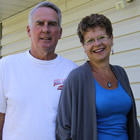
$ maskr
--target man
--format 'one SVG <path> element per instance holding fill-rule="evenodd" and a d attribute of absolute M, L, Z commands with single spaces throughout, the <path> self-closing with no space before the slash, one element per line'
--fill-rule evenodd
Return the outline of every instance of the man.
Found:
<path fill-rule="evenodd" d="M 4 58 L 0 62 L 0 140 L 55 140 L 55 125 L 57 108 L 59 100 L 61 90 L 63 86 L 64 81 L 68 75 L 71 70 L 78 66 L 71 61 L 63 58 L 55 53 L 55 49 L 58 41 L 61 37 L 62 32 L 61 23 L 61 12 L 57 6 L 49 2 L 42 2 L 32 9 L 29 15 L 29 24 L 27 27 L 27 32 L 31 40 L 31 49 L 27 52 L 9 56 Z"/>

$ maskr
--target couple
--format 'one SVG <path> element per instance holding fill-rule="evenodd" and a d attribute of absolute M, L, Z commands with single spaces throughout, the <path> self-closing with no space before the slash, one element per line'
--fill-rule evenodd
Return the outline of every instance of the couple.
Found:
<path fill-rule="evenodd" d="M 128 79 L 124 69 L 118 66 L 113 66 L 109 64 L 109 58 L 113 41 L 112 26 L 110 20 L 104 16 L 99 14 L 93 14 L 82 19 L 78 26 L 78 35 L 89 60 L 83 65 L 77 68 L 76 64 L 56 54 L 55 49 L 58 41 L 61 37 L 62 32 L 61 23 L 61 11 L 57 6 L 49 2 L 42 2 L 32 9 L 29 15 L 29 24 L 27 27 L 27 33 L 31 40 L 31 49 L 26 52 L 6 57 L 0 60 L 0 136 L 0 140 L 83 140 L 140 140 L 140 131 L 136 116 L 136 110 L 135 103 Z M 56 132 L 56 139 L 55 136 L 55 130 Z"/>

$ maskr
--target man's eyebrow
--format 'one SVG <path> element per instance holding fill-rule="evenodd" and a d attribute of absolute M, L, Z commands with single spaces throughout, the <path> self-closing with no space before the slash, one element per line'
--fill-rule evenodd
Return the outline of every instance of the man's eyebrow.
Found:
<path fill-rule="evenodd" d="M 41 20 L 37 20 L 34 22 L 44 22 Z"/>
<path fill-rule="evenodd" d="M 59 23 L 56 21 L 52 21 L 54 20 L 48 22 L 49 25 L 50 23 L 58 25 Z"/>

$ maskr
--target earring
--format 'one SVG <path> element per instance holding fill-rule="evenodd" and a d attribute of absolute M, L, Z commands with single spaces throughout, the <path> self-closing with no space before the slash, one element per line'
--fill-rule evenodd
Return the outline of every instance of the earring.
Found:
<path fill-rule="evenodd" d="M 111 54 L 114 55 L 114 49 L 113 48 L 114 42 L 111 48 Z"/>
<path fill-rule="evenodd" d="M 111 54 L 114 55 L 114 51 L 112 47 Z"/>

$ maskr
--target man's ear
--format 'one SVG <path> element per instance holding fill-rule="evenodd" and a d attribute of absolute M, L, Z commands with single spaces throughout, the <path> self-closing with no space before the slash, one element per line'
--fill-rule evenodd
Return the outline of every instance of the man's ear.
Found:
<path fill-rule="evenodd" d="M 59 35 L 59 39 L 61 39 L 62 33 L 63 32 L 62 28 L 60 28 Z"/>
<path fill-rule="evenodd" d="M 30 32 L 31 30 L 29 25 L 28 24 L 26 30 L 29 37 L 31 37 L 31 33 Z"/>

